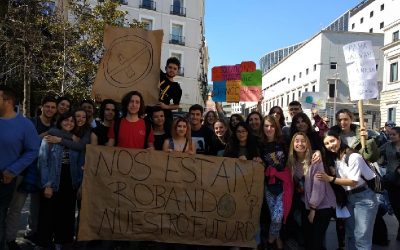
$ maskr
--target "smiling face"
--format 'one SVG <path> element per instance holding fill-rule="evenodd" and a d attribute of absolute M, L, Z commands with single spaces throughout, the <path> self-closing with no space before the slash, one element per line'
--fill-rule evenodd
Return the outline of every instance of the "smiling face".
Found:
<path fill-rule="evenodd" d="M 75 125 L 75 121 L 73 117 L 71 116 L 65 119 L 61 122 L 61 128 L 63 131 L 70 132 L 74 129 Z"/>
<path fill-rule="evenodd" d="M 127 109 L 129 114 L 132 115 L 138 114 L 140 107 L 141 103 L 140 102 L 140 97 L 137 95 L 132 95 L 128 105 L 128 109 Z"/>
<path fill-rule="evenodd" d="M 323 141 L 326 149 L 331 152 L 336 153 L 340 152 L 339 151 L 341 142 L 340 139 L 339 139 L 334 136 L 326 136 Z"/>
<path fill-rule="evenodd" d="M 263 131 L 268 140 L 271 141 L 274 139 L 275 133 L 275 126 L 269 121 L 265 119 L 263 129 Z"/>
<path fill-rule="evenodd" d="M 227 130 L 227 129 L 223 123 L 219 121 L 215 122 L 214 126 L 214 130 L 215 134 L 219 137 L 223 137 L 225 134 Z"/>
<path fill-rule="evenodd" d="M 45 103 L 44 103 L 41 109 L 42 113 L 43 116 L 49 119 L 53 118 L 55 115 L 57 111 L 57 106 L 56 102 L 47 102 Z"/>
<path fill-rule="evenodd" d="M 248 119 L 250 127 L 250 128 L 255 131 L 258 131 L 260 127 L 261 123 L 260 117 L 256 114 L 251 114 L 253 115 L 249 116 L 249 121 Z"/>
<path fill-rule="evenodd" d="M 190 119 L 191 125 L 192 127 L 196 127 L 200 125 L 201 123 L 202 114 L 200 110 L 191 110 L 190 113 Z"/>
<path fill-rule="evenodd" d="M 166 73 L 167 77 L 172 79 L 173 78 L 177 75 L 179 69 L 178 65 L 177 65 L 173 63 L 169 63 L 166 67 Z"/>
<path fill-rule="evenodd" d="M 77 111 L 75 113 L 76 124 L 79 128 L 80 127 L 86 124 L 87 120 L 86 112 L 82 110 Z"/>
<path fill-rule="evenodd" d="M 300 153 L 305 153 L 307 150 L 307 142 L 306 138 L 302 135 L 296 135 L 293 140 L 293 148 L 295 152 Z"/>
<path fill-rule="evenodd" d="M 206 118 L 207 123 L 211 125 L 214 124 L 216 117 L 214 113 L 215 112 L 208 112 Z"/>

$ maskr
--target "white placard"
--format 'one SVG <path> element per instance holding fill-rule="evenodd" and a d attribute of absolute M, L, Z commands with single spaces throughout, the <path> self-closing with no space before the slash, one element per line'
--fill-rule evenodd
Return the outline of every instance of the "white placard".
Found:
<path fill-rule="evenodd" d="M 363 100 L 370 99 L 378 97 L 377 73 L 376 68 L 376 64 L 371 41 L 357 41 L 343 46 L 344 55 L 347 66 L 348 79 L 348 83 L 350 92 L 350 98 L 352 101 L 357 100 Z"/>

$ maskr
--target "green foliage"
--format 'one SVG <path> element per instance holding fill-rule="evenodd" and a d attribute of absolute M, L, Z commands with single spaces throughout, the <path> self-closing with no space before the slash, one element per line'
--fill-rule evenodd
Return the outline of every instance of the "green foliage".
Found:
<path fill-rule="evenodd" d="M 143 27 L 144 25 L 136 20 L 126 20 L 127 12 L 119 10 L 120 5 L 117 1 L 106 0 L 95 6 L 90 6 L 88 1 L 69 0 L 68 14 L 60 8 L 56 8 L 54 13 L 46 14 L 52 10 L 45 6 L 45 0 L 19 0 L 17 4 L 9 4 L 5 16 L 1 17 L 0 28 L 0 82 L 11 85 L 20 92 L 25 91 L 25 98 L 28 98 L 26 85 L 32 87 L 32 103 L 37 105 L 44 94 L 50 91 L 60 95 L 69 95 L 76 101 L 90 97 L 91 87 L 94 81 L 98 66 L 104 52 L 103 44 L 103 36 L 105 25 L 124 27 Z"/>

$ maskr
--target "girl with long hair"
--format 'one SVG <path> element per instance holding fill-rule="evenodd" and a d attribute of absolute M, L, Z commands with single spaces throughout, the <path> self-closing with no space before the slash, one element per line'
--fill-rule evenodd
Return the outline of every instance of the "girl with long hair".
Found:
<path fill-rule="evenodd" d="M 191 154 L 195 154 L 196 150 L 196 146 L 194 142 L 191 137 L 191 130 L 190 123 L 185 118 L 179 117 L 174 120 L 172 124 L 171 131 L 171 138 L 165 140 L 163 146 L 163 151 L 168 152 L 182 152 Z"/>
<path fill-rule="evenodd" d="M 214 130 L 214 133 L 211 139 L 210 151 L 210 155 L 219 156 L 223 156 L 226 145 L 227 144 L 230 137 L 230 132 L 228 127 L 224 120 L 222 120 L 218 119 L 218 120 L 214 122 L 213 126 Z"/>
<path fill-rule="evenodd" d="M 255 111 L 252 111 L 247 117 L 246 122 L 249 126 L 253 135 L 257 137 L 257 139 L 261 139 L 263 133 L 262 132 L 262 116 L 259 112 Z"/>
<path fill-rule="evenodd" d="M 285 117 L 282 108 L 279 106 L 273 106 L 269 111 L 268 115 L 272 115 L 277 121 L 281 128 L 282 129 L 285 125 L 286 127 Z"/>
<path fill-rule="evenodd" d="M 283 249 L 283 243 L 280 237 L 280 233 L 283 223 L 285 223 L 290 210 L 293 191 L 293 183 L 289 168 L 286 165 L 286 152 L 282 137 L 281 128 L 276 119 L 271 115 L 267 115 L 262 121 L 262 134 L 261 155 L 265 168 L 266 181 L 265 182 L 265 197 L 269 210 L 271 220 L 269 228 L 269 233 L 267 241 L 269 248 L 274 244 L 276 244 L 277 249 Z"/>
<path fill-rule="evenodd" d="M 304 132 L 298 132 L 293 135 L 290 145 L 288 156 L 288 166 L 290 167 L 295 183 L 303 182 L 303 190 L 301 197 L 302 209 L 302 228 L 304 233 L 305 245 L 305 249 L 314 250 L 318 250 L 323 249 L 323 241 L 331 218 L 334 214 L 334 209 L 336 206 L 336 200 L 335 195 L 329 183 L 324 182 L 316 178 L 316 173 L 325 171 L 322 162 L 313 163 L 311 162 L 312 154 L 312 150 L 310 141 Z"/>
<path fill-rule="evenodd" d="M 378 204 L 376 194 L 368 186 L 366 181 L 375 177 L 374 173 L 369 167 L 366 162 L 360 154 L 342 142 L 339 133 L 330 129 L 324 136 L 324 143 L 327 153 L 326 157 L 328 166 L 335 166 L 336 174 L 335 176 L 328 175 L 324 172 L 319 172 L 315 175 L 319 180 L 340 185 L 346 190 L 347 198 L 347 207 L 351 216 L 346 219 L 345 235 L 346 241 L 345 245 L 347 249 L 372 249 L 372 238 L 375 218 L 378 208 Z"/>

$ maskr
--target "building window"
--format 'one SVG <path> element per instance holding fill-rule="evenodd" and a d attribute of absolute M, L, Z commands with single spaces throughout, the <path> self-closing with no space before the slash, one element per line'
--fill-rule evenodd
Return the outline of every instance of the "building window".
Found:
<path fill-rule="evenodd" d="M 352 29 L 355 29 L 355 23 L 352 23 L 352 27 L 351 25 Z"/>
<path fill-rule="evenodd" d="M 297 76 L 293 75 L 293 81 L 295 81 L 296 77 Z"/>
<path fill-rule="evenodd" d="M 288 84 L 290 84 L 290 77 L 288 77 Z"/>
<path fill-rule="evenodd" d="M 370 18 L 372 18 L 374 14 L 374 12 L 372 10 L 370 13 Z"/>
<path fill-rule="evenodd" d="M 298 97 L 300 100 L 301 94 L 301 90 L 299 90 L 298 93 Z"/>
<path fill-rule="evenodd" d="M 364 23 L 363 22 L 363 18 L 364 17 L 360 18 L 360 24 Z"/>
<path fill-rule="evenodd" d="M 283 106 L 284 102 L 284 98 L 285 97 L 281 96 L 281 106 Z"/>
<path fill-rule="evenodd" d="M 305 92 L 308 92 L 308 88 L 305 88 Z"/>
<path fill-rule="evenodd" d="M 179 24 L 172 24 L 172 26 L 170 38 L 170 43 L 174 44 L 185 45 L 185 40 L 183 34 L 183 26 Z"/>
<path fill-rule="evenodd" d="M 381 4 L 380 9 L 382 12 L 384 9 L 384 4 Z"/>
<path fill-rule="evenodd" d="M 381 22 L 380 24 L 380 28 L 381 30 L 384 26 L 384 22 Z"/>
<path fill-rule="evenodd" d="M 286 106 L 288 106 L 290 102 L 290 95 L 288 93 L 287 97 L 287 101 Z"/>
<path fill-rule="evenodd" d="M 396 119 L 396 108 L 389 108 L 388 111 L 388 121 L 395 121 Z"/>
<path fill-rule="evenodd" d="M 149 30 L 153 30 L 153 20 L 146 18 L 141 18 L 141 21 L 144 25 L 144 29 Z"/>
<path fill-rule="evenodd" d="M 390 82 L 393 82 L 398 81 L 398 62 L 390 64 Z"/>
<path fill-rule="evenodd" d="M 329 84 L 329 96 L 330 98 L 334 98 L 335 96 L 335 85 L 336 84 L 333 83 Z"/>
<path fill-rule="evenodd" d="M 182 16 L 186 16 L 186 8 L 182 7 L 184 6 L 184 1 L 182 0 L 174 0 L 173 3 L 173 5 L 171 5 L 170 12 L 170 14 Z"/>
<path fill-rule="evenodd" d="M 395 31 L 397 32 L 393 32 L 392 37 L 392 42 L 395 42 L 399 40 L 399 31 Z"/>
<path fill-rule="evenodd" d="M 295 101 L 295 92 L 293 92 L 292 95 L 292 101 Z"/>
<path fill-rule="evenodd" d="M 312 87 L 312 92 L 315 92 L 316 90 L 316 88 L 314 84 Z"/>
<path fill-rule="evenodd" d="M 302 72 L 299 72 L 299 78 L 303 77 L 302 76 Z"/>
<path fill-rule="evenodd" d="M 306 71 L 306 75 L 310 74 L 309 73 L 309 68 L 307 68 Z"/>
<path fill-rule="evenodd" d="M 373 28 L 370 28 L 369 31 L 369 33 L 373 33 Z"/>
<path fill-rule="evenodd" d="M 316 71 L 317 65 L 315 63 L 313 66 L 313 71 Z"/>
<path fill-rule="evenodd" d="M 330 69 L 337 69 L 337 62 L 330 62 Z"/>
<path fill-rule="evenodd" d="M 156 10 L 156 5 L 155 1 L 147 0 L 141 0 L 141 2 L 139 6 L 139 8 L 141 8 L 151 10 Z"/>

